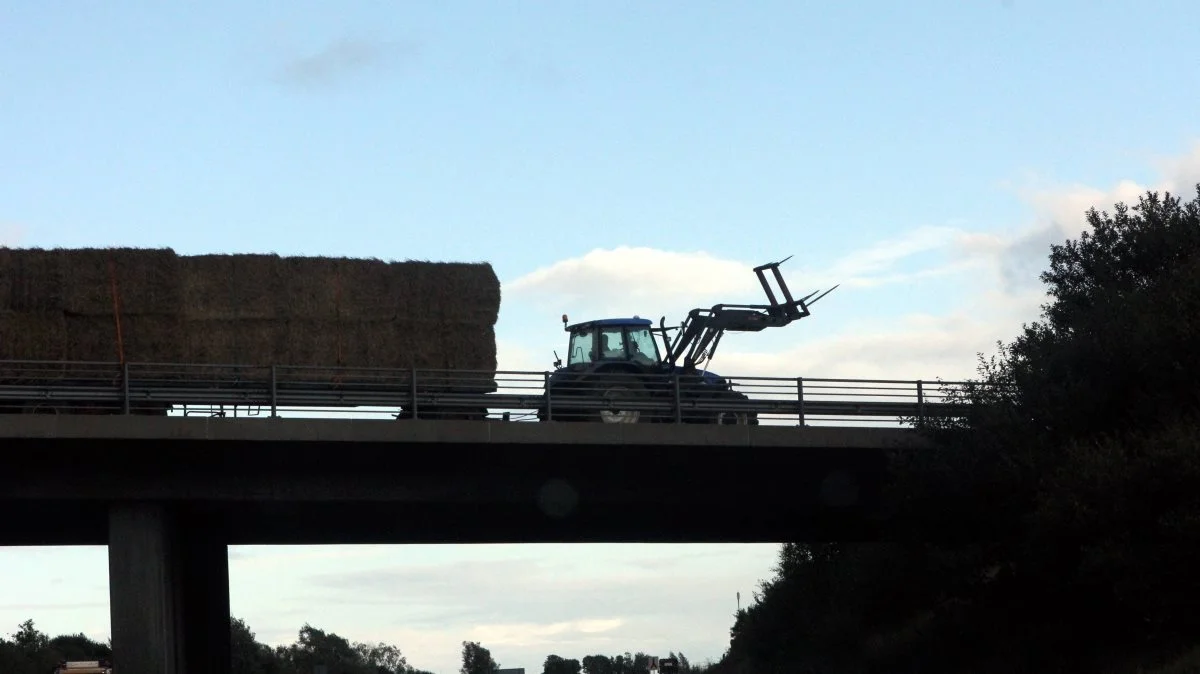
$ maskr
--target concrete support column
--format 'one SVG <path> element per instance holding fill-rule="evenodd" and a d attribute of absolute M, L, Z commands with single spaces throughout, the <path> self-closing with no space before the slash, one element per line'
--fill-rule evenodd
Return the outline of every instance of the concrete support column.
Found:
<path fill-rule="evenodd" d="M 160 504 L 122 504 L 109 509 L 109 577 L 114 669 L 124 674 L 227 674 L 230 670 L 229 596 L 227 545 L 197 518 L 186 517 Z"/>

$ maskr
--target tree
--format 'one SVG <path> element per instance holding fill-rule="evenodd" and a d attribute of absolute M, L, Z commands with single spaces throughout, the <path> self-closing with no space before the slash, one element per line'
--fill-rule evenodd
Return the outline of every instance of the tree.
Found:
<path fill-rule="evenodd" d="M 1200 184 L 1192 202 L 1147 192 L 1133 208 L 1118 203 L 1113 213 L 1088 210 L 1089 233 L 1050 249 L 1049 268 L 1041 277 L 1051 297 L 1040 318 L 979 366 L 980 377 L 955 399 L 963 416 L 924 423 L 934 448 L 895 452 L 889 498 L 897 515 L 897 541 L 885 544 L 783 546 L 775 576 L 764 583 L 754 603 L 736 617 L 728 653 L 711 671 L 952 671 L 978 668 L 983 660 L 993 669 L 1013 671 L 1025 657 L 1048 669 L 1093 670 L 1105 663 L 1092 644 L 1128 649 L 1183 642 L 1200 630 L 1200 621 L 1188 607 L 1200 598 L 1200 506 L 1200 454 L 1195 449 L 1200 426 L 1200 248 Z"/>
<path fill-rule="evenodd" d="M 985 563 L 1008 571 L 1010 595 L 1077 609 L 1079 615 L 1036 627 L 1036 638 L 1062 643 L 1106 639 L 1111 644 L 1146 638 L 1171 638 L 1171 631 L 1195 629 L 1197 620 L 1184 606 L 1200 594 L 1200 586 L 1190 568 L 1200 561 L 1200 497 L 1193 486 L 1200 480 L 1200 460 L 1193 449 L 1200 421 L 1200 348 L 1200 188 L 1190 203 L 1169 194 L 1146 193 L 1133 208 L 1117 203 L 1113 213 L 1088 210 L 1089 233 L 1051 249 L 1049 269 L 1040 276 L 1052 299 L 1041 317 L 980 367 L 981 380 L 961 398 L 968 415 L 933 429 L 943 446 L 909 465 L 915 478 L 902 487 L 911 494 L 924 490 L 915 522 L 938 510 L 959 513 L 958 524 L 987 521 L 993 534 L 1008 544 L 994 547 Z M 937 488 L 920 485 L 921 476 L 943 475 Z"/>
<path fill-rule="evenodd" d="M 582 660 L 582 667 L 585 674 L 616 674 L 612 659 L 604 655 L 587 655 Z"/>
<path fill-rule="evenodd" d="M 557 655 L 553 654 L 548 656 L 544 662 L 543 669 L 543 674 L 581 674 L 582 670 L 582 666 L 579 660 L 575 659 L 565 659 Z"/>
<path fill-rule="evenodd" d="M 110 644 L 95 642 L 82 633 L 73 635 L 61 635 L 50 639 L 46 647 L 60 660 L 85 660 L 110 659 L 112 654 Z"/>
<path fill-rule="evenodd" d="M 28 653 L 35 653 L 44 650 L 49 644 L 49 637 L 37 630 L 32 620 L 27 620 L 18 626 L 18 630 L 13 636 L 13 640 L 18 648 Z"/>
<path fill-rule="evenodd" d="M 493 658 L 489 650 L 478 643 L 463 641 L 462 646 L 462 664 L 460 674 L 494 674 L 499 670 L 499 666 Z"/>
<path fill-rule="evenodd" d="M 362 661 L 372 670 L 373 674 L 405 674 L 411 670 L 400 649 L 395 646 L 383 643 L 371 645 L 363 643 L 356 643 L 354 647 Z"/>
<path fill-rule="evenodd" d="M 358 673 L 368 671 L 358 652 L 347 639 L 335 634 L 326 632 L 305 623 L 299 632 L 297 642 L 283 649 L 281 654 L 288 665 L 300 671 L 311 671 L 316 665 L 324 665 L 332 671 L 342 671 Z"/>
<path fill-rule="evenodd" d="M 274 653 L 271 648 L 257 641 L 255 635 L 242 619 L 231 618 L 231 671 L 235 674 L 272 674 L 279 671 L 279 664 Z"/>

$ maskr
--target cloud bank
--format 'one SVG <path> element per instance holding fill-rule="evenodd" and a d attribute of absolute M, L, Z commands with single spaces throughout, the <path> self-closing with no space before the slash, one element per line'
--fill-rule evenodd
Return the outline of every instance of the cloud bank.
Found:
<path fill-rule="evenodd" d="M 755 335 L 743 342 L 735 335 L 723 343 L 715 366 L 720 372 L 750 376 L 812 376 L 837 378 L 958 379 L 974 376 L 978 353 L 991 353 L 997 341 L 1011 341 L 1023 324 L 1037 319 L 1047 296 L 1038 275 L 1047 267 L 1050 246 L 1078 236 L 1088 228 L 1085 213 L 1090 207 L 1110 211 L 1116 202 L 1134 204 L 1145 191 L 1170 191 L 1190 199 L 1200 178 L 1200 145 L 1197 141 L 1187 153 L 1155 162 L 1162 177 L 1150 185 L 1124 179 L 1105 189 L 1078 184 L 1017 190 L 1015 195 L 1028 207 L 1029 218 L 1005 231 L 983 231 L 960 227 L 931 226 L 918 228 L 849 253 L 822 268 L 784 270 L 795 295 L 838 284 L 868 297 L 894 293 L 900 298 L 913 283 L 935 277 L 969 292 L 969 299 L 942 311 L 928 305 L 924 311 L 851 325 L 830 335 L 809 338 L 810 332 L 799 332 L 781 349 L 777 340 Z M 505 298 L 545 310 L 569 305 L 582 316 L 622 315 L 630 305 L 668 308 L 668 317 L 680 316 L 691 307 L 719 301 L 761 302 L 761 290 L 752 272 L 753 264 L 703 251 L 673 251 L 639 247 L 599 249 L 534 270 L 505 284 Z M 503 368 L 543 370 L 548 365 L 525 347 L 502 339 L 499 350 Z M 771 341 L 772 347 L 756 346 Z"/>

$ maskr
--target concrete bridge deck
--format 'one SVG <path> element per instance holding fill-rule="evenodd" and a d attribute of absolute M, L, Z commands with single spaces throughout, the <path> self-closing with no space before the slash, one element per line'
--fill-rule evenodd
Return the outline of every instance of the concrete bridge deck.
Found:
<path fill-rule="evenodd" d="M 222 674 L 230 671 L 228 545 L 455 542 L 771 542 L 789 540 L 871 538 L 877 533 L 877 493 L 886 469 L 886 448 L 923 444 L 912 431 L 863 428 L 665 426 L 271 418 L 253 419 L 99 416 L 0 416 L 0 507 L 21 515 L 0 520 L 0 545 L 108 544 L 114 663 L 121 672 Z"/>
<path fill-rule="evenodd" d="M 484 422 L 81 416 L 0 416 L 0 502 L 30 515 L 0 523 L 0 544 L 102 544 L 108 540 L 108 509 L 115 504 L 150 502 L 169 504 L 206 518 L 234 544 L 461 542 L 779 541 L 815 536 L 855 536 L 884 472 L 884 449 L 922 443 L 912 431 L 869 428 L 559 424 Z"/>
<path fill-rule="evenodd" d="M 911 430 L 864 427 L 737 426 L 661 424 L 540 423 L 485 421 L 428 421 L 420 420 L 247 417 L 234 418 L 101 415 L 0 415 L 0 441 L 66 439 L 111 440 L 192 440 L 257 443 L 266 442 L 308 443 L 313 442 L 504 445 L 643 445 L 666 446 L 823 447 L 884 448 L 923 443 Z"/>

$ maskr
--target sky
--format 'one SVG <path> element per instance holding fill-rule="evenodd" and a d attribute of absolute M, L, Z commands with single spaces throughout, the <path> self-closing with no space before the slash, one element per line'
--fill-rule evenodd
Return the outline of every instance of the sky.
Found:
<path fill-rule="evenodd" d="M 774 332 L 727 337 L 712 366 L 721 374 L 924 379 L 970 377 L 977 357 L 1037 318 L 1049 245 L 1081 233 L 1086 209 L 1134 201 L 1145 189 L 1191 192 L 1200 175 L 1198 3 L 1181 1 L 1009 0 L 841 3 L 763 0 L 742 6 L 709 2 L 263 2 L 149 3 L 120 0 L 0 2 L 0 243 L 15 246 L 169 246 L 181 254 L 255 252 L 491 262 L 504 285 L 497 335 L 501 368 L 544 371 L 565 343 L 560 320 L 635 314 L 677 322 L 689 308 L 761 300 L 752 266 L 793 255 L 782 269 L 796 294 L 840 284 L 803 322 Z M 355 640 L 394 642 L 417 667 L 455 672 L 462 639 L 481 640 L 503 665 L 539 670 L 545 655 L 681 650 L 695 661 L 721 656 L 735 609 L 771 571 L 777 547 L 736 545 L 239 548 L 231 550 L 232 609 L 267 643 L 290 643 L 305 621 Z M 108 636 L 105 549 L 0 549 L 0 634 L 30 617 L 45 631 Z"/>

